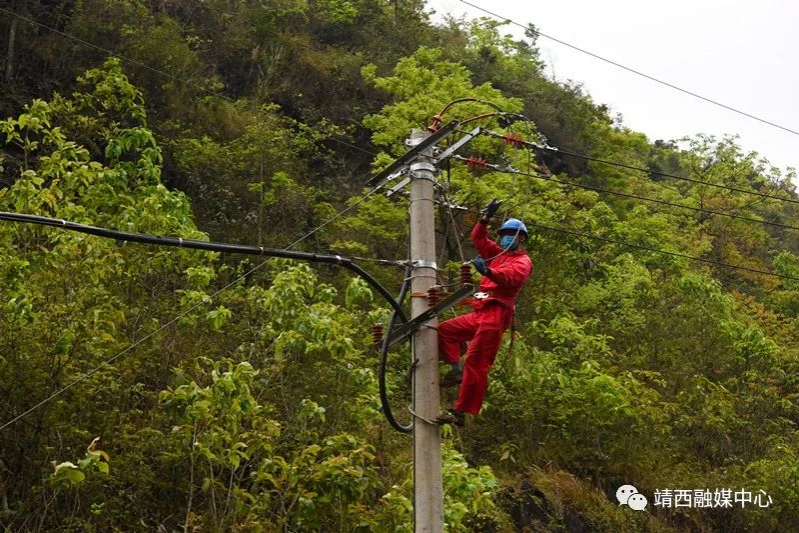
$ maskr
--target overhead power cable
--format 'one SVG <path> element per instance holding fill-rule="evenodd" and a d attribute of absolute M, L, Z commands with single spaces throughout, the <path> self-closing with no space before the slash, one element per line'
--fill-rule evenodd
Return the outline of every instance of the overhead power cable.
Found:
<path fill-rule="evenodd" d="M 577 46 L 541 32 L 536 29 L 535 34 L 599 60 L 659 84 L 735 113 L 795 135 L 799 135 L 799 131 L 790 128 L 722 103 L 718 101 L 683 88 L 676 85 L 622 64 Z M 463 3 L 487 14 L 527 30 L 531 28 L 508 18 L 495 13 L 472 3 L 466 0 L 459 0 Z"/>
<path fill-rule="evenodd" d="M 628 164 L 596 157 L 566 150 L 550 145 L 542 145 L 516 137 L 511 140 L 505 135 L 491 131 L 484 131 L 489 135 L 496 138 L 504 139 L 515 144 L 538 150 L 557 154 L 561 154 L 599 163 L 606 165 L 663 177 L 671 178 L 696 184 L 769 199 L 796 204 L 799 204 L 799 200 L 792 198 L 772 195 L 749 189 L 744 189 L 727 185 L 714 183 L 670 173 L 663 172 Z"/>
<path fill-rule="evenodd" d="M 485 163 L 482 164 L 487 168 L 494 171 L 515 174 L 553 182 L 566 186 L 571 186 L 606 194 L 611 194 L 699 212 L 752 222 L 785 229 L 799 230 L 799 226 L 795 226 L 708 209 L 684 205 L 657 199 L 570 182 L 542 174 L 529 173 Z M 527 223 L 533 226 L 552 231 L 560 231 L 565 233 L 663 254 L 680 257 L 731 269 L 737 269 L 787 279 L 799 281 L 799 278 L 783 275 L 768 271 L 706 259 L 676 252 L 672 252 L 593 235 L 562 228 L 556 228 L 533 223 Z M 590 158 L 598 162 L 630 169 L 694 182 L 732 190 L 743 193 L 766 197 L 776 200 L 799 203 L 797 200 L 773 196 L 762 193 L 713 184 L 676 175 L 654 172 L 648 169 L 600 159 L 561 150 L 555 147 L 538 145 L 527 141 L 521 141 L 526 145 L 536 149 L 547 149 L 578 157 Z M 455 154 L 452 158 L 469 164 L 469 159 Z M 480 213 L 477 211 L 455 206 L 456 210 Z M 504 136 L 495 132 L 483 131 L 493 136 L 503 138 Z M 449 209 L 454 208 L 447 202 Z"/>
<path fill-rule="evenodd" d="M 751 222 L 784 229 L 799 230 L 799 226 L 790 225 L 716 210 L 686 205 L 644 196 L 613 190 L 606 189 L 590 185 L 563 180 L 546 174 L 520 171 L 510 167 L 484 163 L 482 166 L 493 171 L 528 177 L 560 184 L 564 186 L 580 188 L 603 194 L 608 194 L 626 198 L 635 199 L 677 208 Z M 454 159 L 470 163 L 469 158 L 454 155 Z"/>
<path fill-rule="evenodd" d="M 765 270 L 752 268 L 741 265 L 737 265 L 689 255 L 678 252 L 674 252 L 653 247 L 626 242 L 621 240 L 595 235 L 567 228 L 562 228 L 549 226 L 533 222 L 524 221 L 525 224 L 547 230 L 619 245 L 665 255 L 673 256 L 735 270 L 741 270 L 773 277 L 795 281 L 799 281 L 799 277 L 781 274 Z M 478 214 L 482 213 L 478 210 L 465 208 L 456 205 L 454 209 Z M 506 170 L 498 170 L 502 173 Z"/>
<path fill-rule="evenodd" d="M 550 231 L 562 233 L 591 239 L 665 255 L 673 256 L 726 268 L 738 270 L 795 281 L 799 281 L 799 277 L 779 274 L 774 272 L 721 262 L 713 260 L 647 246 L 635 244 L 615 239 L 603 237 L 565 228 L 553 227 L 531 222 L 525 222 L 529 225 Z"/>
<path fill-rule="evenodd" d="M 191 81 L 148 65 L 140 61 L 128 57 L 80 38 L 74 35 L 62 31 L 40 22 L 34 19 L 12 11 L 6 8 L 0 7 L 0 11 L 9 15 L 17 18 L 84 45 L 107 54 L 118 57 L 125 61 L 143 68 L 162 75 L 179 82 L 196 87 L 206 92 L 214 92 L 207 88 L 204 88 Z"/>
<path fill-rule="evenodd" d="M 122 231 L 76 223 L 61 219 L 57 219 L 36 215 L 0 212 L 0 220 L 41 225 L 128 242 L 132 242 L 226 253 L 231 253 L 293 259 L 314 262 L 339 265 L 352 271 L 365 280 L 383 296 L 395 310 L 402 314 L 402 309 L 396 303 L 393 297 L 376 279 L 353 262 L 353 258 L 339 255 L 331 255 L 246 245 L 211 242 Z M 390 266 L 405 266 L 400 261 L 376 260 Z"/>
<path fill-rule="evenodd" d="M 720 189 L 723 189 L 744 194 L 757 196 L 774 200 L 796 204 L 799 204 L 799 200 L 796 199 L 777 196 L 748 189 L 744 189 L 726 185 L 708 182 L 701 180 L 653 170 L 595 157 L 573 152 L 555 147 L 548 146 L 538 148 L 548 151 L 562 154 L 621 168 L 642 172 L 658 176 L 666 177 Z"/>
<path fill-rule="evenodd" d="M 379 186 L 372 189 L 362 196 L 356 201 L 352 203 L 324 222 L 299 238 L 290 244 L 286 249 L 289 249 L 296 245 L 336 220 L 346 213 L 350 211 L 380 190 L 383 186 Z M 367 261 L 375 261 L 379 262 L 384 260 L 357 257 L 357 259 Z"/>

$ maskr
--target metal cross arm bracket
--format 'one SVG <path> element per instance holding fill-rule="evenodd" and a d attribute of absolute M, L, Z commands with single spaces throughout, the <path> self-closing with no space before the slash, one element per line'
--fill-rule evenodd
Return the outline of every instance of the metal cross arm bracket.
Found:
<path fill-rule="evenodd" d="M 412 178 L 408 177 L 402 180 L 389 190 L 386 193 L 386 197 L 390 198 L 402 190 L 406 185 L 410 183 L 411 179 Z"/>
<path fill-rule="evenodd" d="M 452 121 L 444 126 L 399 157 L 387 167 L 366 182 L 368 186 L 376 186 L 381 185 L 388 181 L 392 176 L 415 160 L 417 156 L 454 132 L 458 127 L 460 123 L 457 121 Z"/>
<path fill-rule="evenodd" d="M 466 134 L 437 156 L 436 163 L 439 164 L 450 157 L 461 148 L 477 136 L 485 131 L 480 127 L 477 127 Z"/>
<path fill-rule="evenodd" d="M 443 300 L 401 326 L 388 333 L 389 338 L 388 343 L 388 347 L 411 335 L 426 322 L 439 315 L 472 294 L 475 289 L 474 285 L 468 284 L 462 287 Z"/>

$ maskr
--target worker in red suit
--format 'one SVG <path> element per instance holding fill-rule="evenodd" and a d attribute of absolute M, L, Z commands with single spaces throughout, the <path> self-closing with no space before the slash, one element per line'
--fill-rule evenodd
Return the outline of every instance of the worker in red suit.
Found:
<path fill-rule="evenodd" d="M 480 255 L 472 261 L 477 270 L 483 276 L 479 287 L 480 291 L 475 294 L 472 312 L 446 321 L 438 325 L 438 335 L 440 355 L 452 368 L 441 384 L 448 385 L 460 384 L 459 396 L 452 409 L 437 419 L 441 423 L 464 424 L 466 413 L 475 415 L 479 413 L 488 385 L 488 374 L 500 347 L 502 336 L 513 320 L 516 298 L 524 284 L 532 273 L 533 263 L 522 247 L 528 236 L 527 228 L 519 219 L 511 218 L 505 221 L 499 231 L 500 238 L 498 244 L 487 237 L 488 221 L 498 210 L 500 202 L 495 199 L 487 205 L 471 234 L 472 242 Z M 471 341 L 465 355 L 465 362 L 461 369 L 462 347 L 466 341 Z"/>

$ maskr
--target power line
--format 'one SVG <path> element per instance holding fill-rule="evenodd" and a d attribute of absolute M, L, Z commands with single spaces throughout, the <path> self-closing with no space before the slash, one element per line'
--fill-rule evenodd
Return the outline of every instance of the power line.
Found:
<path fill-rule="evenodd" d="M 657 199 L 575 183 L 569 182 L 541 174 L 528 173 L 485 163 L 486 167 L 493 171 L 516 174 L 561 184 L 567 186 L 573 186 L 601 193 L 611 194 L 685 209 L 787 229 L 799 230 L 799 226 L 794 226 L 707 209 L 683 205 Z M 526 224 L 544 229 L 583 237 L 601 241 L 678 257 L 731 269 L 736 269 L 790 280 L 799 281 L 799 278 L 753 268 L 721 262 L 680 253 L 638 245 L 604 237 L 597 236 L 563 228 L 556 228 L 530 222 Z M 799 203 L 795 200 L 767 195 L 753 191 L 731 188 L 739 192 L 761 196 L 765 196 L 772 199 Z M 649 170 L 604 160 L 597 161 L 634 170 L 649 172 Z M 685 179 L 708 185 L 724 188 L 728 187 L 685 178 L 679 176 L 652 172 L 658 174 L 679 179 Z M 479 213 L 479 211 L 456 206 L 456 210 Z M 454 159 L 468 162 L 468 159 L 454 154 Z M 535 148 L 540 149 L 544 147 L 525 142 Z M 582 154 L 569 153 L 568 155 L 582 156 Z M 499 134 L 488 132 L 495 136 L 503 137 Z M 552 147 L 545 147 L 554 150 L 560 150 Z"/>
<path fill-rule="evenodd" d="M 107 54 L 118 57 L 123 60 L 156 73 L 163 75 L 171 79 L 200 89 L 205 92 L 211 92 L 214 94 L 218 94 L 191 81 L 148 65 L 142 62 L 128 57 L 85 40 L 47 25 L 36 20 L 14 12 L 6 8 L 0 7 L 0 12 L 2 12 L 67 38 Z M 220 95 L 228 99 L 232 101 L 228 96 Z"/>
<path fill-rule="evenodd" d="M 799 277 L 784 275 L 769 271 L 731 264 L 704 258 L 689 255 L 677 252 L 673 252 L 657 248 L 640 245 L 618 240 L 585 233 L 569 229 L 548 226 L 532 222 L 526 222 L 526 224 L 546 230 L 583 237 L 633 248 L 686 259 L 709 264 L 730 269 L 741 270 L 764 275 L 795 281 L 799 281 Z"/>
<path fill-rule="evenodd" d="M 792 198 L 772 195 L 749 189 L 744 189 L 737 187 L 709 182 L 676 174 L 668 173 L 628 164 L 596 157 L 563 149 L 549 145 L 543 145 L 528 141 L 517 136 L 512 137 L 484 129 L 483 133 L 496 138 L 502 139 L 511 144 L 524 146 L 532 149 L 570 156 L 611 166 L 658 176 L 665 177 L 711 187 L 784 202 L 799 204 L 799 200 Z"/>
<path fill-rule="evenodd" d="M 758 219 L 726 212 L 680 204 L 654 198 L 602 188 L 585 184 L 566 181 L 541 173 L 533 173 L 520 171 L 509 167 L 504 167 L 485 163 L 485 167 L 498 172 L 524 176 L 560 184 L 566 186 L 575 187 L 593 191 L 598 193 L 609 194 L 621 197 L 640 200 L 673 207 L 714 215 L 720 216 L 786 229 L 799 230 L 799 226 L 795 226 L 761 219 Z M 461 156 L 454 156 L 455 159 L 468 162 L 468 159 Z"/>
<path fill-rule="evenodd" d="M 728 190 L 732 192 L 737 192 L 790 203 L 799 204 L 799 200 L 762 193 L 758 191 L 743 189 L 731 186 L 707 182 L 697 179 L 656 171 L 622 163 L 568 151 L 555 147 L 547 146 L 538 148 L 541 149 L 576 157 L 603 164 L 631 170 L 643 172 L 659 176 L 671 178 L 702 185 Z"/>
<path fill-rule="evenodd" d="M 799 135 L 799 131 L 786 127 L 768 120 L 719 102 L 711 98 L 701 95 L 622 64 L 559 39 L 541 32 L 536 29 L 535 33 L 550 40 L 607 63 L 644 78 L 688 95 L 711 104 L 784 131 L 795 135 Z M 501 16 L 493 12 L 465 0 L 459 0 L 463 3 L 492 16 L 527 30 L 531 28 L 506 17 Z"/>
<path fill-rule="evenodd" d="M 500 167 L 496 165 L 486 164 L 486 167 L 494 171 L 521 175 L 558 183 L 567 186 L 572 186 L 594 191 L 600 193 L 612 194 L 695 211 L 787 229 L 799 230 L 799 226 L 794 226 L 707 209 L 683 205 L 657 199 L 604 189 L 587 185 L 569 182 L 541 174 L 528 173 Z M 744 266 L 731 264 L 689 255 L 635 244 L 567 229 L 526 222 L 526 224 L 548 230 L 592 239 L 601 241 L 687 259 L 730 269 L 736 269 L 790 280 L 799 281 L 799 278 Z M 799 201 L 788 198 L 777 197 L 754 191 L 750 191 L 714 184 L 670 174 L 654 172 L 644 168 L 603 160 L 596 158 L 590 158 L 599 162 L 621 167 L 695 182 L 745 193 L 793 203 L 799 203 Z M 524 141 L 524 143 L 538 149 L 547 149 L 564 152 L 554 147 L 544 147 Z M 456 206 L 456 210 L 479 213 L 479 211 Z M 454 159 L 468 162 L 468 159 L 454 154 Z M 589 158 L 591 157 L 569 152 L 566 155 Z M 486 132 L 496 136 L 503 137 L 493 132 Z"/>
<path fill-rule="evenodd" d="M 712 260 L 690 255 L 632 243 L 582 232 L 566 228 L 562 228 L 554 227 L 532 222 L 525 222 L 525 224 L 547 230 L 591 239 L 600 241 L 671 256 L 679 257 L 694 261 L 710 264 L 730 269 L 739 270 L 795 281 L 799 281 L 799 277 L 790 276 L 764 270 Z M 472 213 L 481 214 L 481 211 L 457 206 L 453 209 Z M 500 172 L 507 172 L 504 170 L 496 170 Z"/>
<path fill-rule="evenodd" d="M 353 203 L 348 206 L 326 221 L 287 246 L 287 250 L 315 233 L 319 230 L 336 220 L 370 197 L 375 193 L 382 188 L 382 184 L 372 189 Z M 357 258 L 363 260 L 375 261 L 376 259 Z M 381 259 L 376 261 L 382 261 Z"/>

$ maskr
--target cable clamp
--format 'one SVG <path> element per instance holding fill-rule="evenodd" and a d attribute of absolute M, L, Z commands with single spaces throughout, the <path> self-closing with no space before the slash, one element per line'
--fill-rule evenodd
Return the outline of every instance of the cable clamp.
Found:
<path fill-rule="evenodd" d="M 416 268 L 430 268 L 437 269 L 437 264 L 435 261 L 416 259 L 418 260 L 413 260 L 413 266 Z"/>
<path fill-rule="evenodd" d="M 183 245 L 183 239 L 180 237 L 178 237 L 179 245 L 180 246 L 182 247 Z"/>
<path fill-rule="evenodd" d="M 63 219 L 60 219 L 61 222 L 64 227 L 68 226 L 67 225 L 67 221 Z"/>

